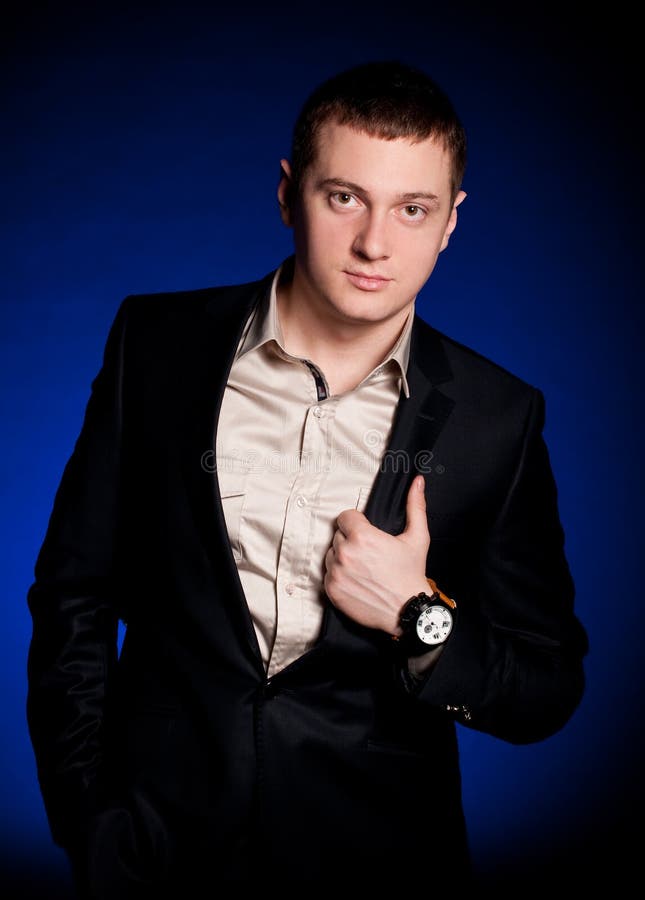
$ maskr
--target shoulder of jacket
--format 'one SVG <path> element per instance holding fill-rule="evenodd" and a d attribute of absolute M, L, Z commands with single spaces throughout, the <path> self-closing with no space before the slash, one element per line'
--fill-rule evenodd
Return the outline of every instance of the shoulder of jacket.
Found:
<path fill-rule="evenodd" d="M 524 378 L 477 350 L 436 329 L 417 315 L 418 330 L 421 341 L 439 342 L 452 370 L 454 378 L 459 382 L 465 380 L 496 387 L 512 393 L 532 395 L 540 390 Z"/>
<path fill-rule="evenodd" d="M 266 285 L 267 277 L 239 284 L 213 286 L 195 289 L 130 294 L 123 299 L 121 305 L 129 316 L 143 316 L 147 318 L 151 316 L 162 318 L 174 317 L 190 318 L 201 313 L 207 307 L 225 312 L 229 309 L 233 309 L 246 300 L 252 299 Z"/>

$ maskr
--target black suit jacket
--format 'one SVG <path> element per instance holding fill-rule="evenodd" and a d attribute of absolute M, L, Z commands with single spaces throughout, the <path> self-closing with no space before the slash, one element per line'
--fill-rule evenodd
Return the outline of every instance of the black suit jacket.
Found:
<path fill-rule="evenodd" d="M 459 623 L 431 674 L 414 690 L 405 684 L 389 636 L 360 626 L 327 604 L 320 638 L 310 652 L 267 680 L 228 540 L 212 454 L 218 411 L 239 336 L 250 311 L 270 285 L 272 273 L 257 283 L 204 290 L 128 297 L 118 311 L 92 391 L 82 429 L 61 481 L 29 596 L 34 631 L 29 654 L 28 718 L 43 795 L 55 842 L 67 848 L 91 896 L 122 898 L 184 887 L 188 878 L 209 884 L 275 878 L 287 885 L 331 883 L 341 877 L 374 884 L 416 882 L 415 854 L 430 852 L 433 878 L 467 871 L 468 848 L 462 808 L 456 722 L 514 743 L 540 741 L 564 727 L 583 695 L 586 635 L 573 609 L 574 589 L 566 560 L 554 482 L 542 434 L 544 407 L 541 392 L 415 318 L 408 375 L 410 398 L 400 397 L 390 442 L 365 511 L 373 525 L 395 534 L 404 527 L 406 490 L 417 470 L 425 473 L 431 542 L 426 573 L 458 601 Z M 121 653 L 117 654 L 117 620 L 128 623 Z"/>

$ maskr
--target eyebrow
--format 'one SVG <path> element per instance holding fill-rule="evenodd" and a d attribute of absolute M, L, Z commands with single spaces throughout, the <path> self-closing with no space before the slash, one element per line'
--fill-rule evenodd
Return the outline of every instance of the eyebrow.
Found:
<path fill-rule="evenodd" d="M 317 190 L 327 187 L 333 187 L 345 189 L 353 193 L 369 196 L 369 192 L 355 183 L 335 178 L 329 178 L 319 181 L 316 185 Z M 420 191 L 416 192 L 407 192 L 396 195 L 396 199 L 400 202 L 406 202 L 423 199 L 433 202 L 438 202 L 439 198 L 436 194 L 425 191 Z"/>

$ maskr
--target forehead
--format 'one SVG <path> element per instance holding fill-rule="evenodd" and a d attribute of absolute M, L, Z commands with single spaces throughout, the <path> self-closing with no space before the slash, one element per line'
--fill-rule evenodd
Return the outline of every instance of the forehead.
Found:
<path fill-rule="evenodd" d="M 326 122 L 317 135 L 315 155 L 307 174 L 315 181 L 335 179 L 360 185 L 367 190 L 388 190 L 397 194 L 420 192 L 431 192 L 439 195 L 450 192 L 451 180 L 451 157 L 443 142 L 432 137 L 417 141 L 406 138 L 386 139 L 334 122 Z"/>

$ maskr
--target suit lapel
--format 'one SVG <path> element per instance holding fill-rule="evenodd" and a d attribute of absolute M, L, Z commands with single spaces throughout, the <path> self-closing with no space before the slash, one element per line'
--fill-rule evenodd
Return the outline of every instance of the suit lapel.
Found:
<path fill-rule="evenodd" d="M 402 397 L 399 403 L 389 443 L 365 511 L 367 517 L 374 526 L 396 535 L 403 529 L 405 522 L 405 499 L 410 483 L 417 473 L 428 473 L 433 455 L 433 448 L 453 408 L 455 402 L 431 384 L 415 364 L 411 364 L 408 371 L 410 390 L 410 398 Z"/>
<path fill-rule="evenodd" d="M 409 364 L 407 374 L 410 395 L 407 399 L 402 393 L 397 407 L 389 441 L 365 511 L 367 517 L 376 527 L 397 535 L 405 525 L 405 499 L 410 483 L 417 473 L 429 473 L 435 444 L 453 409 L 454 401 L 437 387 L 452 379 L 452 372 L 439 335 L 417 316 L 412 332 Z"/>
<path fill-rule="evenodd" d="M 434 446 L 454 407 L 454 400 L 441 391 L 438 386 L 452 380 L 452 372 L 438 333 L 417 317 L 412 331 L 410 359 L 407 373 L 410 395 L 407 399 L 401 392 L 392 428 L 390 439 L 365 510 L 365 515 L 373 525 L 392 534 L 399 534 L 405 526 L 405 504 L 407 492 L 413 478 L 419 473 L 427 473 L 431 464 Z M 322 640 L 356 644 L 356 625 L 329 603 L 326 607 L 322 633 Z"/>
<path fill-rule="evenodd" d="M 270 284 L 273 273 L 257 284 L 215 290 L 195 332 L 181 390 L 181 399 L 184 404 L 191 403 L 183 418 L 184 424 L 182 459 L 184 482 L 206 555 L 217 575 L 222 603 L 228 603 L 232 617 L 237 623 L 255 667 L 262 667 L 261 656 L 251 617 L 230 547 L 220 494 L 216 468 L 215 439 L 217 421 L 228 377 L 238 343 L 249 315 Z M 204 628 L 209 628 L 205 613 Z"/>

